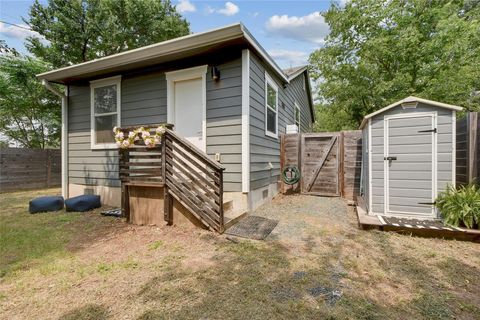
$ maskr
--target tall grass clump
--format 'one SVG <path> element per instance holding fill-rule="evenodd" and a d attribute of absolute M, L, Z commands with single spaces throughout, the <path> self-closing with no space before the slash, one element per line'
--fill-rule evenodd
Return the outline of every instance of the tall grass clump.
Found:
<path fill-rule="evenodd" d="M 446 190 L 440 193 L 436 200 L 436 206 L 440 211 L 445 223 L 446 224 L 454 226 L 463 226 L 469 228 L 476 228 L 480 229 L 480 187 L 473 183 L 465 186 L 461 186 L 457 188 L 453 185 L 449 185 Z"/>

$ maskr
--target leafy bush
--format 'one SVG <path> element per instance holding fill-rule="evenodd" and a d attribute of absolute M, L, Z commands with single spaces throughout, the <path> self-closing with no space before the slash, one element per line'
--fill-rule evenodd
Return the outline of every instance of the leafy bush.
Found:
<path fill-rule="evenodd" d="M 446 190 L 440 193 L 436 200 L 436 206 L 440 211 L 444 219 L 444 223 L 453 226 L 464 226 L 468 228 L 474 228 L 475 226 L 480 229 L 480 187 L 474 184 L 471 184 L 466 186 L 462 186 L 458 188 L 452 185 L 448 186 Z"/>

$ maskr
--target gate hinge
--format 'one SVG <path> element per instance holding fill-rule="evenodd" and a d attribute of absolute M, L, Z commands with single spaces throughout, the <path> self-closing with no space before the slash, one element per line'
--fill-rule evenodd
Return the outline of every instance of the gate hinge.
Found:
<path fill-rule="evenodd" d="M 426 205 L 436 205 L 436 202 L 420 202 L 417 204 Z"/>
<path fill-rule="evenodd" d="M 437 133 L 437 128 L 433 128 L 435 129 L 423 130 L 417 132 L 419 133 L 426 133 L 430 132 Z"/>

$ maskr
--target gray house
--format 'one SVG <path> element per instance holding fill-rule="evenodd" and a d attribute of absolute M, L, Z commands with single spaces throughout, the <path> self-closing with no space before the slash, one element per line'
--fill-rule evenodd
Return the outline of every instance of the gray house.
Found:
<path fill-rule="evenodd" d="M 455 184 L 456 132 L 456 111 L 462 111 L 461 107 L 414 97 L 409 97 L 366 116 L 361 125 L 363 135 L 362 154 L 361 195 L 366 205 L 366 210 L 370 215 L 402 217 L 424 219 L 434 219 L 438 217 L 434 204 L 437 194 L 445 189 L 448 184 Z"/>
<path fill-rule="evenodd" d="M 143 126 L 151 124 L 170 123 L 174 125 L 174 131 L 188 140 L 225 168 L 223 179 L 224 192 L 251 211 L 277 193 L 277 184 L 280 174 L 280 134 L 285 133 L 287 125 L 297 125 L 300 131 L 308 131 L 314 119 L 314 115 L 308 71 L 305 66 L 282 71 L 242 24 L 235 24 L 218 29 L 190 35 L 79 64 L 55 70 L 38 75 L 46 87 L 54 91 L 50 83 L 65 84 L 65 94 L 55 92 L 62 97 L 62 145 L 63 157 L 62 186 L 64 196 L 72 196 L 88 193 L 100 194 L 104 203 L 117 206 L 120 202 L 118 151 L 112 132 L 114 126 Z"/>

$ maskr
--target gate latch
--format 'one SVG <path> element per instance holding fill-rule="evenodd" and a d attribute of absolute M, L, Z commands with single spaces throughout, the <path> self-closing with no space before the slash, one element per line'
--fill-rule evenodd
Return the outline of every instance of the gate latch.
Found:
<path fill-rule="evenodd" d="M 430 132 L 437 133 L 437 128 L 433 128 L 435 129 L 423 130 L 417 132 L 419 133 L 426 133 Z"/>
<path fill-rule="evenodd" d="M 395 156 L 391 156 L 387 157 L 384 157 L 384 160 L 392 161 L 393 160 L 397 160 L 397 157 Z"/>

